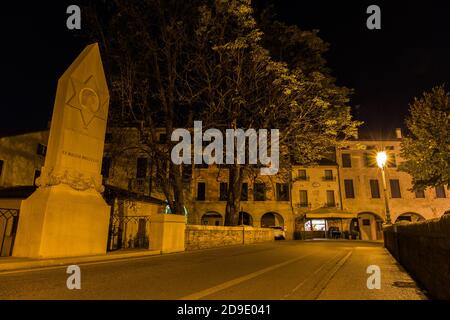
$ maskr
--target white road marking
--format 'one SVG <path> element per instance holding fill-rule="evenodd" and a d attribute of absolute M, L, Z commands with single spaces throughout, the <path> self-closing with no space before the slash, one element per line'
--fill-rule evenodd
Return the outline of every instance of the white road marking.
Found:
<path fill-rule="evenodd" d="M 297 291 L 309 280 L 311 280 L 311 277 L 308 277 L 302 281 L 289 293 L 284 296 L 283 299 L 287 298 L 292 295 Z M 335 260 L 340 254 L 339 252 L 338 254 L 334 256 L 321 265 L 318 269 L 315 270 L 314 275 L 318 273 L 324 268 L 331 262 Z"/>
<path fill-rule="evenodd" d="M 308 254 L 274 265 L 252 273 L 234 279 L 213 287 L 191 294 L 178 299 L 179 300 L 197 300 L 209 295 L 213 294 L 241 283 L 276 269 L 298 261 L 307 257 L 311 256 L 313 254 Z"/>
<path fill-rule="evenodd" d="M 349 259 L 353 252 L 353 250 L 349 252 L 341 259 L 339 261 L 332 269 L 331 271 L 327 273 L 310 293 L 310 295 L 314 300 L 318 299 L 321 294 L 328 284 L 338 271 L 346 262 Z"/>

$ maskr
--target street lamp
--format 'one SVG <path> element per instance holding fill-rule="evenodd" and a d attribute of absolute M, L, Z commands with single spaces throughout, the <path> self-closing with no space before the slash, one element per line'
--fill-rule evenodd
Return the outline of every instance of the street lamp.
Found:
<path fill-rule="evenodd" d="M 376 159 L 378 166 L 381 170 L 382 175 L 383 191 L 385 203 L 386 219 L 386 224 L 390 225 L 391 223 L 389 206 L 388 199 L 386 183 L 385 172 L 385 168 L 387 160 L 387 153 L 384 151 L 380 152 L 377 152 Z"/>

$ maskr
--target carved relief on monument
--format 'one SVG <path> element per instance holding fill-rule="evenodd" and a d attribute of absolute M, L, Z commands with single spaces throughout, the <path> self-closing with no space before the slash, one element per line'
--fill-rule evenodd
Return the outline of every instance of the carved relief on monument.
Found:
<path fill-rule="evenodd" d="M 92 188 L 99 192 L 103 192 L 104 188 L 101 182 L 100 183 L 92 176 L 83 174 L 82 172 L 78 172 L 75 170 L 70 171 L 66 170 L 61 173 L 55 173 L 52 171 L 48 173 L 45 180 L 40 177 L 36 179 L 36 186 L 54 186 L 62 184 L 66 184 L 76 190 L 81 191 L 85 191 Z"/>
<path fill-rule="evenodd" d="M 106 121 L 106 112 L 104 107 L 108 102 L 108 97 L 100 93 L 95 77 L 91 74 L 85 81 L 81 81 L 73 76 L 70 79 L 70 81 L 73 93 L 69 98 L 66 103 L 70 106 L 79 110 L 81 115 L 82 120 L 85 127 L 88 127 L 92 120 L 96 117 L 102 120 Z"/>

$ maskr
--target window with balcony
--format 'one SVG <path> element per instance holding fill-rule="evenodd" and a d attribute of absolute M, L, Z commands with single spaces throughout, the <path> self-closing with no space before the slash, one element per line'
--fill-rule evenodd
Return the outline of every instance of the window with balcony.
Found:
<path fill-rule="evenodd" d="M 326 207 L 334 207 L 336 206 L 335 199 L 334 190 L 327 190 L 326 193 L 326 197 L 327 201 L 326 203 Z"/>
<path fill-rule="evenodd" d="M 286 183 L 277 183 L 276 186 L 276 195 L 277 201 L 289 201 L 289 185 Z"/>
<path fill-rule="evenodd" d="M 436 197 L 439 198 L 446 198 L 446 194 L 444 186 L 437 186 L 436 188 L 435 186 Z"/>
<path fill-rule="evenodd" d="M 305 208 L 309 207 L 308 198 L 308 194 L 307 190 L 300 190 L 300 206 L 301 208 Z"/>
<path fill-rule="evenodd" d="M 353 181 L 352 179 L 346 179 L 344 180 L 344 184 L 345 194 L 346 198 L 355 198 L 354 188 Z"/>
<path fill-rule="evenodd" d="M 266 187 L 264 183 L 255 183 L 254 186 L 254 201 L 265 201 L 266 199 Z"/>
<path fill-rule="evenodd" d="M 228 193 L 228 183 L 220 183 L 220 187 L 219 200 L 222 201 L 227 201 Z"/>
<path fill-rule="evenodd" d="M 352 167 L 351 158 L 351 154 L 347 153 L 343 153 L 345 154 L 342 154 L 342 164 L 343 168 L 350 168 Z"/>
<path fill-rule="evenodd" d="M 401 198 L 401 194 L 399 180 L 397 179 L 391 179 L 390 181 L 391 197 L 394 198 Z"/>
<path fill-rule="evenodd" d="M 380 198 L 380 193 L 379 184 L 378 180 L 374 179 L 370 180 L 371 197 L 375 199 L 376 198 Z"/>
<path fill-rule="evenodd" d="M 302 169 L 298 170 L 298 179 L 302 181 L 304 181 L 308 180 L 307 173 L 305 169 Z"/>
<path fill-rule="evenodd" d="M 327 181 L 332 181 L 334 180 L 333 171 L 331 170 L 325 170 L 324 180 Z"/>
<path fill-rule="evenodd" d="M 197 200 L 200 201 L 205 201 L 206 197 L 206 183 L 202 182 L 198 182 L 197 185 Z"/>

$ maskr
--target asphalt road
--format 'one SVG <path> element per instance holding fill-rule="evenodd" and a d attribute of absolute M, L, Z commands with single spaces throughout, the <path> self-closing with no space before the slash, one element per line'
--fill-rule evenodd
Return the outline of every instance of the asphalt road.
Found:
<path fill-rule="evenodd" d="M 229 247 L 182 253 L 106 262 L 80 264 L 81 274 L 81 289 L 69 290 L 66 284 L 67 278 L 66 267 L 55 267 L 46 269 L 0 273 L 0 299 L 184 299 L 188 300 L 201 299 L 269 299 L 273 300 L 294 299 L 310 300 L 317 299 L 390 299 L 400 300 L 409 299 L 426 299 L 406 272 L 404 272 L 380 243 L 356 241 L 277 241 L 270 243 Z M 368 289 L 367 280 L 370 275 L 366 273 L 369 265 L 379 266 L 381 273 L 381 289 Z"/>

